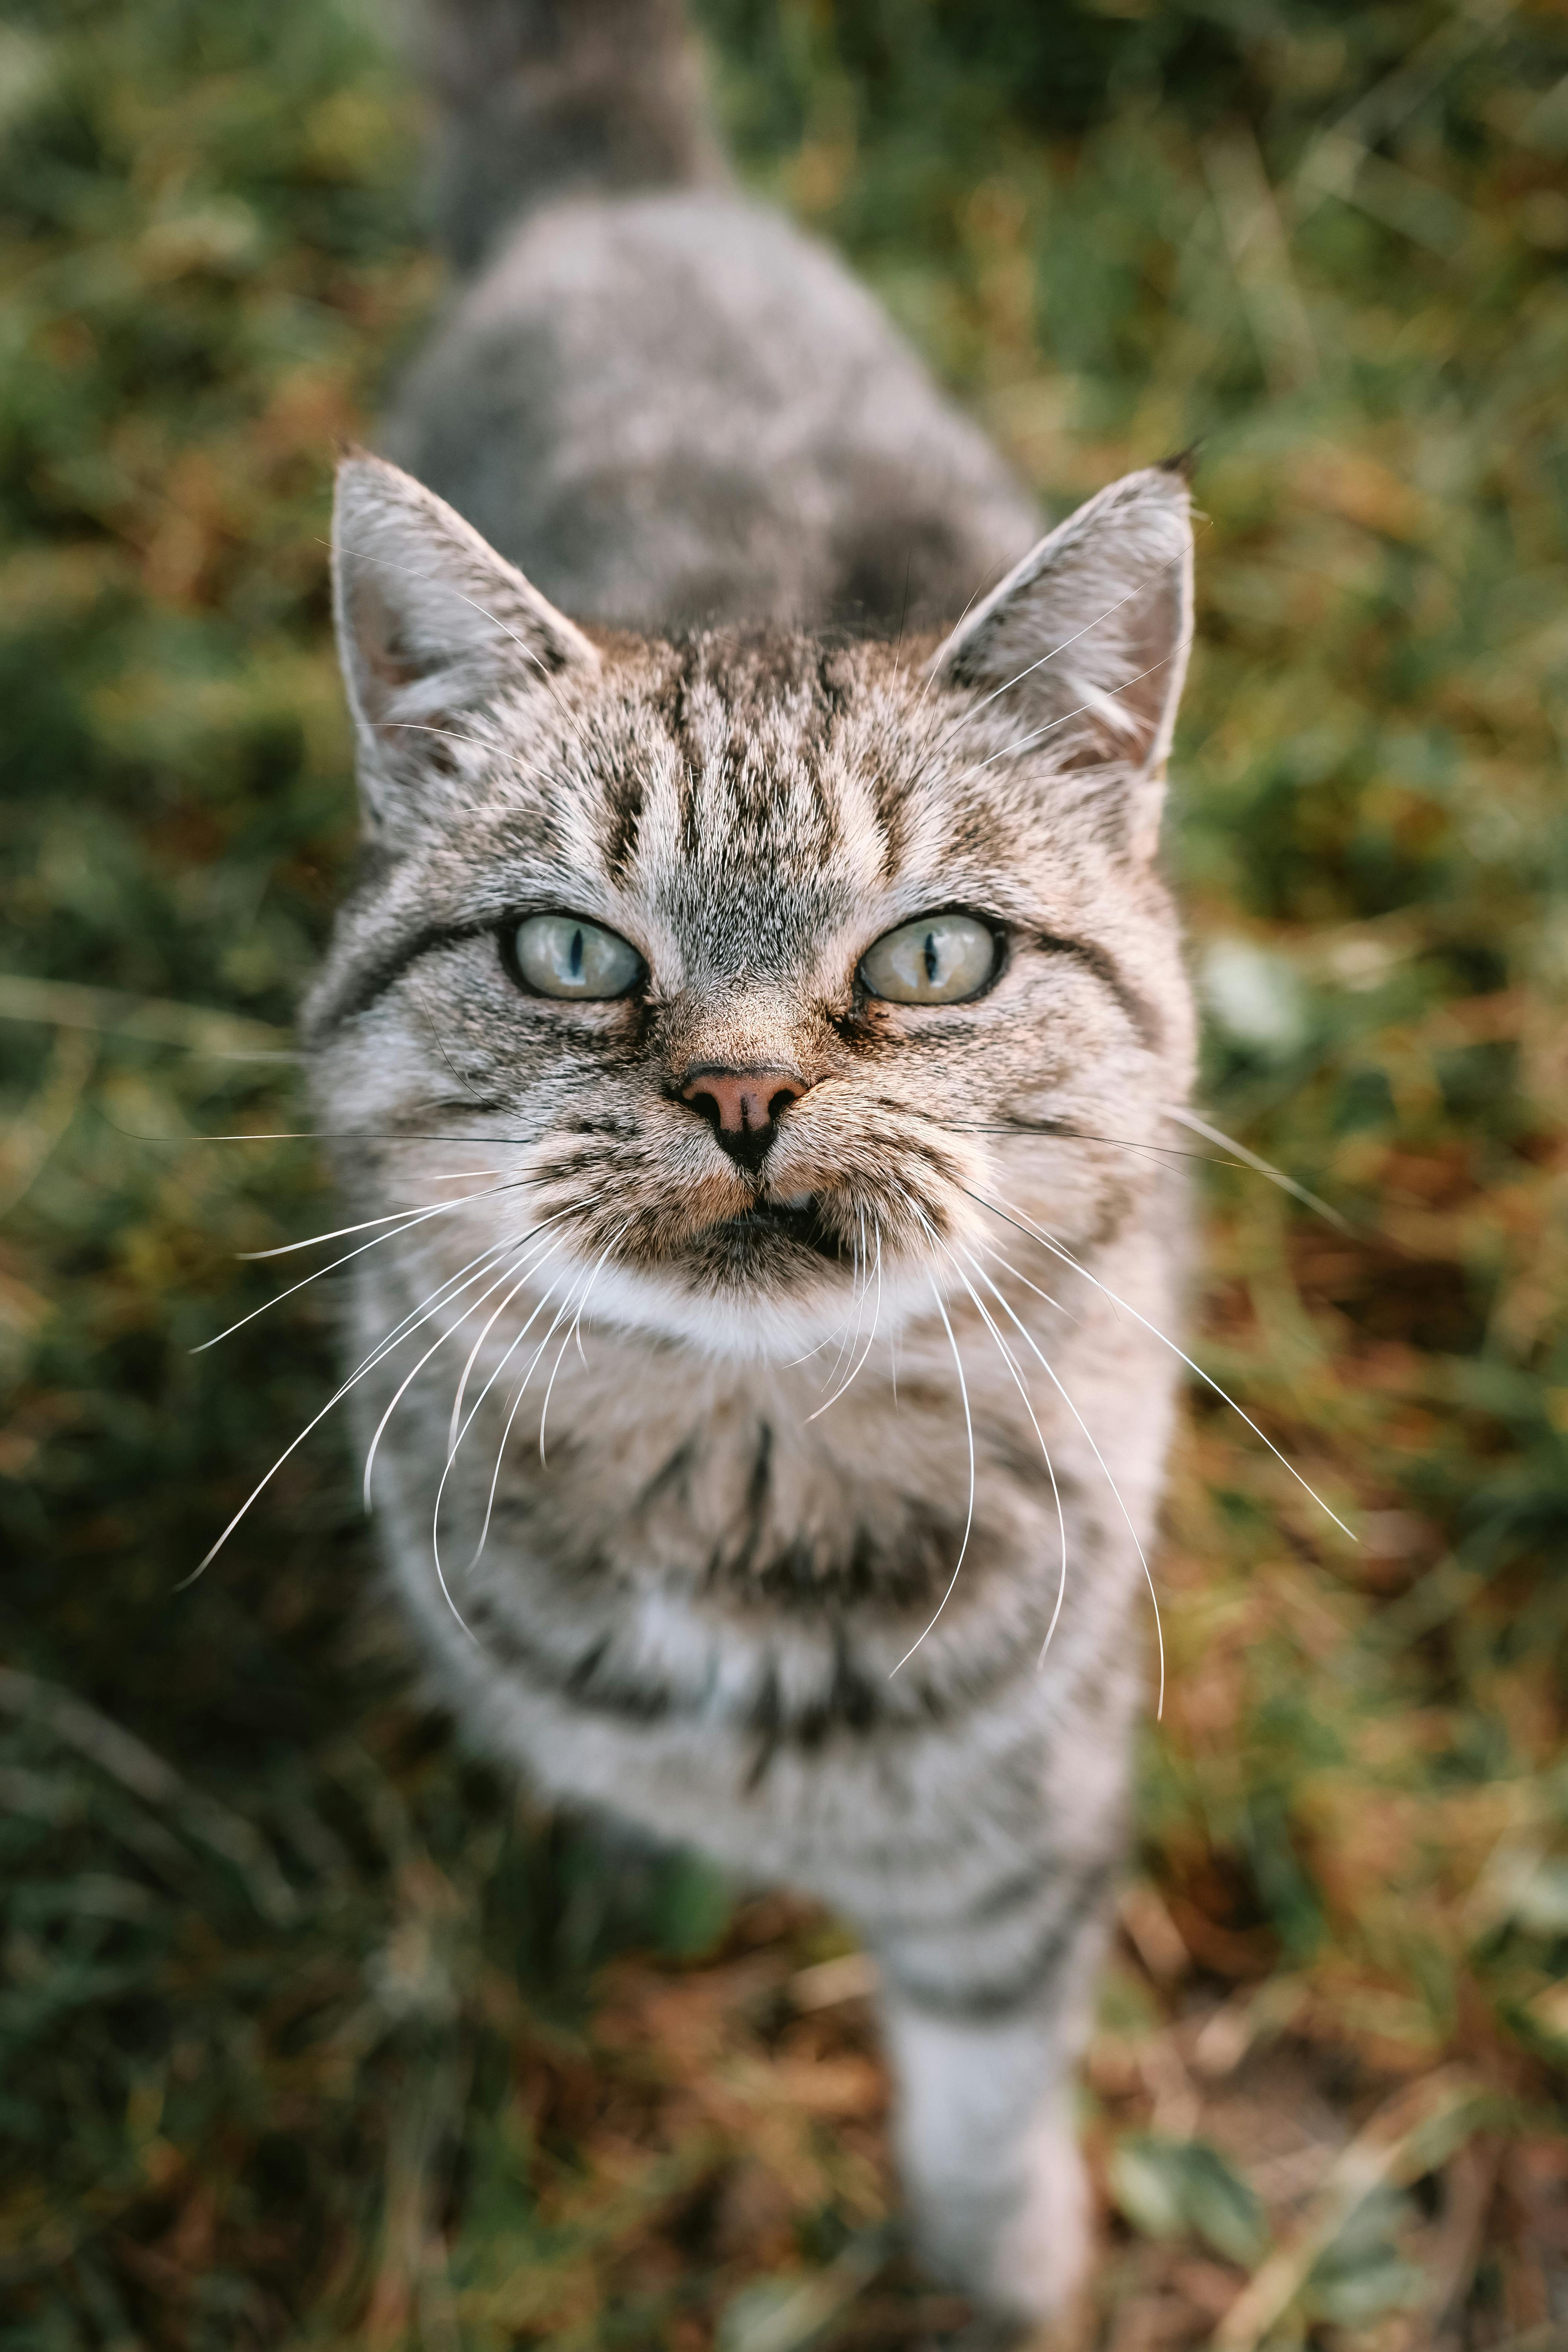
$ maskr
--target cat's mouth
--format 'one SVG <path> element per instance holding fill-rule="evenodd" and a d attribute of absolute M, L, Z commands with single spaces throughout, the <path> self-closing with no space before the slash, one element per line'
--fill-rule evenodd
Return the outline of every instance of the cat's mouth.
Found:
<path fill-rule="evenodd" d="M 787 1197 L 764 1196 L 742 1213 L 707 1228 L 700 1238 L 705 1245 L 721 1247 L 738 1261 L 750 1262 L 782 1239 L 837 1265 L 848 1255 L 837 1227 L 826 1217 L 818 1195 L 805 1194 Z"/>

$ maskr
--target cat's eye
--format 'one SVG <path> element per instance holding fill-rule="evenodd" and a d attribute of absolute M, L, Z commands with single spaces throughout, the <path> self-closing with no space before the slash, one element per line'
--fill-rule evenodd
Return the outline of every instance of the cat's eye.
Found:
<path fill-rule="evenodd" d="M 999 958 L 995 935 L 984 922 L 960 912 L 949 911 L 922 918 L 887 933 L 868 949 L 860 964 L 861 982 L 870 995 L 896 1003 L 928 1005 L 956 1003 L 977 993 L 993 976 Z"/>
<path fill-rule="evenodd" d="M 503 957 L 517 977 L 529 990 L 549 998 L 611 1000 L 626 994 L 643 974 L 642 958 L 623 938 L 600 926 L 567 914 L 551 913 L 527 917 L 502 937 Z"/>

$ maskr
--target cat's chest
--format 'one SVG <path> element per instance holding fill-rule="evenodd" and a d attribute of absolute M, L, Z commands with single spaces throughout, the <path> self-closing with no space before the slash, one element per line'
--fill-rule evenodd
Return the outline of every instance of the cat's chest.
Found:
<path fill-rule="evenodd" d="M 598 1329 L 554 1358 L 530 1388 L 473 1367 L 460 1413 L 456 1368 L 437 1379 L 440 1358 L 406 1391 L 379 1443 L 397 1491 L 398 1549 L 421 1585 L 432 1581 L 437 1553 L 458 1601 L 487 1591 L 510 1618 L 548 1630 L 552 1647 L 586 1657 L 602 1640 L 623 1651 L 682 1660 L 682 1673 L 721 1673 L 761 1642 L 826 1674 L 847 1645 L 882 1651 L 915 1638 L 941 1606 L 945 1629 L 965 1626 L 988 1643 L 987 1621 L 1000 1615 L 1021 1639 L 1046 1629 L 1068 1557 L 1082 1562 L 1114 1537 L 1110 1478 L 1142 1517 L 1137 1381 L 1091 1403 L 1109 1460 L 1091 1450 L 1082 1421 L 1043 1380 L 1031 1400 L 1003 1363 L 991 1364 L 959 1325 L 963 1380 L 949 1354 L 908 1344 L 856 1371 L 848 1356 L 784 1367 L 717 1363 Z M 1062 1357 L 1071 1391 L 1091 1401 L 1090 1363 Z M 393 1301 L 366 1299 L 367 1321 L 384 1320 Z"/>

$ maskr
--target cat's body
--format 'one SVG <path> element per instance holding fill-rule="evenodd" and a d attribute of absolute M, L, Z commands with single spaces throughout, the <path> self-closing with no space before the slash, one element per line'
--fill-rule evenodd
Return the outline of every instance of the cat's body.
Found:
<path fill-rule="evenodd" d="M 469 1199 L 382 1234 L 357 1259 L 353 1349 L 367 1438 L 389 1409 L 372 1482 L 388 1562 L 466 1724 L 553 1790 L 822 1896 L 855 1922 L 881 1963 L 905 2171 L 925 2252 L 985 2302 L 1029 2316 L 1055 2309 L 1082 2272 L 1088 2213 L 1070 2121 L 1070 2077 L 1123 1844 L 1129 1722 L 1145 1692 L 1145 1570 L 1170 1416 L 1180 1208 L 1143 1143 L 1190 1082 L 1194 1031 L 1173 914 L 1150 859 L 1190 610 L 1185 488 L 1158 468 L 1108 491 L 1030 557 L 1029 506 L 833 261 L 723 192 L 585 195 L 563 172 L 470 289 L 396 408 L 395 443 L 531 574 L 531 587 L 434 499 L 377 460 L 350 461 L 339 509 L 339 607 L 367 803 L 368 866 L 306 1015 L 321 1108 L 356 1218 Z M 552 83 L 522 0 L 447 21 L 452 87 L 508 21 L 547 98 L 599 16 L 582 5 Z M 624 63 L 673 37 L 662 7 L 605 0 Z M 1025 556 L 943 646 L 898 632 L 899 605 L 947 615 Z M 912 994 L 878 992 L 871 947 L 913 931 Z M 987 966 L 976 990 L 932 995 L 949 937 Z M 857 603 L 894 634 L 845 641 L 812 632 Z M 571 937 L 571 970 L 536 993 L 528 959 Z M 712 175 L 700 124 L 680 145 L 668 177 Z M 584 995 L 584 947 L 636 977 Z"/>

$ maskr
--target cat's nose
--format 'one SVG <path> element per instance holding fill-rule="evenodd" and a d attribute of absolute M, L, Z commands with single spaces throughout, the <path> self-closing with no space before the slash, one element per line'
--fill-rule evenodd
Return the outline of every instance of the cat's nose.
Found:
<path fill-rule="evenodd" d="M 808 1081 L 796 1072 L 784 1067 L 733 1067 L 702 1065 L 689 1070 L 680 1087 L 680 1097 L 709 1121 L 721 1148 L 742 1166 L 754 1172 L 774 1140 L 777 1121 L 784 1109 L 808 1091 Z"/>

